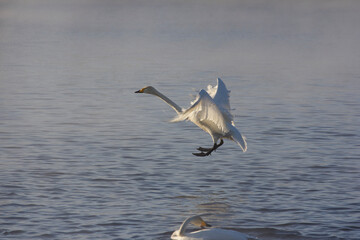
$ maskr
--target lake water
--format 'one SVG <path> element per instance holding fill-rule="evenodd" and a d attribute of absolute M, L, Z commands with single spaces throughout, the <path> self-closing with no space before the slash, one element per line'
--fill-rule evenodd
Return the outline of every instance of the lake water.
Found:
<path fill-rule="evenodd" d="M 360 239 L 360 2 L 347 0 L 289 1 L 276 0 L 244 1 L 94 1 L 2 0 L 0 4 L 0 239 L 168 239 L 186 217 L 202 213 L 212 213 L 204 219 L 214 226 L 240 231 L 259 239 L 304 239 L 308 240 L 331 239 Z M 192 156 L 196 147 L 213 145 L 210 136 L 189 122 L 169 123 L 175 112 L 160 100 L 150 95 L 133 94 L 137 90 L 147 85 L 152 85 L 183 107 L 188 107 L 196 92 L 210 84 L 214 85 L 220 76 L 231 91 L 231 104 L 237 128 L 247 137 L 248 151 L 244 154 L 235 143 L 228 141 L 208 158 Z"/>

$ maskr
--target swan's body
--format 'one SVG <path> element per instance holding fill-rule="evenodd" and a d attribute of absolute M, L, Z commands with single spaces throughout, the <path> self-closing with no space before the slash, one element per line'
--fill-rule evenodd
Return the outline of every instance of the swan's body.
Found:
<path fill-rule="evenodd" d="M 186 219 L 182 224 L 179 230 L 177 230 L 172 234 L 171 239 L 176 240 L 247 240 L 249 236 L 245 234 L 236 231 L 217 228 L 212 228 L 204 229 L 188 233 L 185 233 L 187 226 L 191 223 L 199 227 L 209 227 L 210 225 L 203 221 L 200 216 L 194 216 Z"/>
<path fill-rule="evenodd" d="M 201 153 L 194 153 L 194 155 L 201 156 L 206 156 L 223 144 L 223 138 L 226 138 L 235 141 L 241 148 L 244 152 L 247 150 L 247 144 L 245 139 L 235 127 L 232 114 L 230 112 L 229 92 L 222 80 L 218 77 L 217 82 L 217 86 L 213 87 L 209 85 L 207 91 L 201 90 L 196 100 L 192 102 L 190 108 L 186 109 L 183 109 L 167 97 L 151 86 L 146 87 L 135 92 L 138 93 L 145 93 L 157 96 L 167 103 L 177 112 L 177 116 L 173 120 L 174 122 L 178 121 L 189 120 L 211 135 L 214 144 L 212 148 L 197 148 Z M 218 145 L 217 143 L 220 138 L 220 142 Z"/>

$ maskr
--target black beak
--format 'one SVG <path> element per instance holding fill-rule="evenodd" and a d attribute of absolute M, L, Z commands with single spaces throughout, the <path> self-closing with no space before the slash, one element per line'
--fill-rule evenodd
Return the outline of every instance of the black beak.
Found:
<path fill-rule="evenodd" d="M 211 227 L 213 226 L 207 223 L 206 222 L 204 226 L 201 226 L 201 229 L 205 229 L 207 227 Z"/>
<path fill-rule="evenodd" d="M 136 91 L 134 92 L 136 93 L 140 93 L 140 90 Z"/>

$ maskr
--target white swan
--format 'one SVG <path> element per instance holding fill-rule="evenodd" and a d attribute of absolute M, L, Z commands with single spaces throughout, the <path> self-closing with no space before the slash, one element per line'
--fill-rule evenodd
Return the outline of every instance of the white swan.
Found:
<path fill-rule="evenodd" d="M 236 231 L 217 228 L 209 228 L 196 231 L 188 233 L 185 233 L 186 227 L 191 223 L 198 227 L 204 228 L 205 227 L 211 227 L 203 220 L 200 215 L 191 217 L 187 218 L 182 224 L 181 227 L 172 234 L 171 239 L 176 240 L 246 240 L 250 237 L 247 235 Z"/>
<path fill-rule="evenodd" d="M 235 141 L 245 153 L 247 149 L 246 139 L 235 127 L 232 114 L 230 112 L 229 93 L 223 81 L 219 78 L 217 80 L 217 86 L 214 87 L 209 84 L 207 91 L 201 90 L 196 100 L 191 103 L 191 107 L 187 109 L 182 109 L 174 102 L 151 86 L 145 87 L 135 92 L 136 93 L 145 93 L 157 96 L 170 105 L 178 114 L 172 121 L 174 122 L 186 120 L 190 120 L 191 121 L 202 129 L 210 134 L 213 140 L 213 148 L 201 148 L 203 147 L 196 148 L 201 152 L 192 154 L 199 156 L 207 156 L 223 144 L 223 138 L 226 138 Z M 218 145 L 217 142 L 220 138 L 220 142 Z"/>

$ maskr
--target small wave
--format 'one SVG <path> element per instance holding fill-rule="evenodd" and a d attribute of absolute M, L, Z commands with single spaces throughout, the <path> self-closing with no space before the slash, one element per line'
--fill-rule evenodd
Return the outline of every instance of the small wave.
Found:
<path fill-rule="evenodd" d="M 37 237 L 35 238 L 46 239 L 54 239 L 55 238 L 55 234 L 43 233 L 45 234 L 42 234 L 34 237 Z"/>
<path fill-rule="evenodd" d="M 116 222 L 110 222 L 106 223 L 96 224 L 99 226 L 104 226 L 102 227 L 109 226 L 113 226 L 115 227 L 127 225 L 137 225 L 132 223 L 128 224 L 130 223 Z"/>
<path fill-rule="evenodd" d="M 267 208 L 262 208 L 258 209 L 258 210 L 263 213 L 268 212 L 291 212 L 302 211 L 302 209 L 294 208 L 283 209 Z"/>
<path fill-rule="evenodd" d="M 186 195 L 182 195 L 173 197 L 175 199 L 196 199 L 200 197 L 198 196 L 194 196 L 190 195 L 184 196 Z"/>
<path fill-rule="evenodd" d="M 95 179 L 91 179 L 91 181 L 100 182 L 117 182 L 121 180 L 114 178 L 93 178 Z"/>
<path fill-rule="evenodd" d="M 317 225 L 317 223 L 303 222 L 287 222 L 289 223 L 278 224 L 273 226 L 280 227 L 285 227 L 294 226 L 303 225 L 308 226 Z"/>
<path fill-rule="evenodd" d="M 255 237 L 259 240 L 289 240 L 287 239 L 296 240 L 314 240 L 331 239 L 335 240 L 338 238 L 327 238 L 326 236 L 318 237 L 303 236 L 300 232 L 296 231 L 283 230 L 275 228 L 254 228 L 252 229 L 232 229 L 234 230 L 242 232 Z"/>
<path fill-rule="evenodd" d="M 8 236 L 9 235 L 19 235 L 25 233 L 25 231 L 21 230 L 4 230 L 2 233 L 2 235 Z"/>

